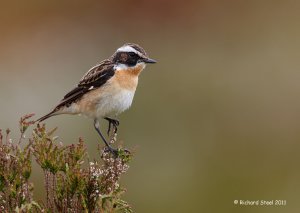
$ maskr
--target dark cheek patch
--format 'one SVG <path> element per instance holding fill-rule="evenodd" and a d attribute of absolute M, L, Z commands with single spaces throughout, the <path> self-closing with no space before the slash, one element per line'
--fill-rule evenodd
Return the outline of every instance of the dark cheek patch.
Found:
<path fill-rule="evenodd" d="M 115 58 L 115 61 L 119 63 L 127 64 L 129 66 L 134 66 L 136 65 L 138 60 L 139 60 L 139 56 L 135 54 L 133 55 L 128 54 L 130 53 L 124 52 L 120 52 L 119 54 L 118 52 Z"/>
<path fill-rule="evenodd" d="M 131 66 L 135 66 L 136 65 L 138 60 L 138 56 L 132 56 L 134 57 L 129 57 L 127 60 L 127 64 Z"/>
<path fill-rule="evenodd" d="M 125 62 L 128 60 L 128 57 L 126 53 L 121 53 L 120 57 L 120 61 Z"/>

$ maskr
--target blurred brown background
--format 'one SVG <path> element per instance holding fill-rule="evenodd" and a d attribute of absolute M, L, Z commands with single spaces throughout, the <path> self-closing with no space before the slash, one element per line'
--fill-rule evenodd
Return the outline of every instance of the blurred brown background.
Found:
<path fill-rule="evenodd" d="M 30 0 L 21 1 L 1 2 L 0 21 L 0 127 L 16 129 L 19 117 L 26 113 L 35 112 L 38 117 L 48 112 L 79 80 L 85 72 L 99 61 L 108 57 L 123 43 L 134 42 L 143 46 L 152 58 L 157 59 L 159 63 L 149 66 L 142 74 L 132 109 L 120 116 L 121 124 L 119 138 L 123 140 L 126 146 L 137 150 L 129 171 L 121 182 L 128 188 L 125 198 L 133 207 L 136 212 L 227 212 L 299 212 L 300 176 L 299 162 L 300 120 L 300 62 L 299 58 L 300 42 L 300 3 L 296 1 L 256 0 L 252 1 L 224 0 L 178 1 L 167 0 L 137 1 L 44 1 Z M 63 143 L 75 143 L 81 135 L 86 140 L 91 158 L 96 156 L 95 148 L 99 140 L 90 120 L 75 116 L 60 116 L 47 120 L 48 127 L 60 127 L 57 133 Z M 270 207 L 236 206 L 232 203 L 234 199 L 255 200 L 287 199 L 287 207 Z M 42 178 L 35 175 L 32 179 L 36 184 L 36 198 L 42 197 Z"/>

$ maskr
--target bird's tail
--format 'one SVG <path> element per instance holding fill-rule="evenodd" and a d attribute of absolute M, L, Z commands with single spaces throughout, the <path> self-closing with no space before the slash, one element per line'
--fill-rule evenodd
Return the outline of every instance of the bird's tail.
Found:
<path fill-rule="evenodd" d="M 56 113 L 56 109 L 54 109 L 54 110 L 47 114 L 36 120 L 37 121 L 34 121 L 39 123 L 49 118 L 50 117 L 55 116 L 53 115 L 58 115 Z"/>

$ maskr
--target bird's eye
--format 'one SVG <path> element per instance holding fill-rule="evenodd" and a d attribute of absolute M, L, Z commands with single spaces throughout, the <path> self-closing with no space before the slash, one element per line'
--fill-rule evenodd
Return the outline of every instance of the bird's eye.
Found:
<path fill-rule="evenodd" d="M 137 55 L 133 52 L 130 52 L 128 53 L 130 57 L 133 57 Z"/>

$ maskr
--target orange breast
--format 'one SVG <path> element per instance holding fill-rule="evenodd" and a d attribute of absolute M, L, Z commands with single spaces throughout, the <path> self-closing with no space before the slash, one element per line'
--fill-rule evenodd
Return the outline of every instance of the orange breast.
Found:
<path fill-rule="evenodd" d="M 119 86 L 125 89 L 131 90 L 135 90 L 137 86 L 138 82 L 138 77 L 141 72 L 144 68 L 145 67 L 141 65 L 133 68 L 132 68 L 121 70 L 116 71 L 115 75 L 112 80 L 119 84 Z"/>

